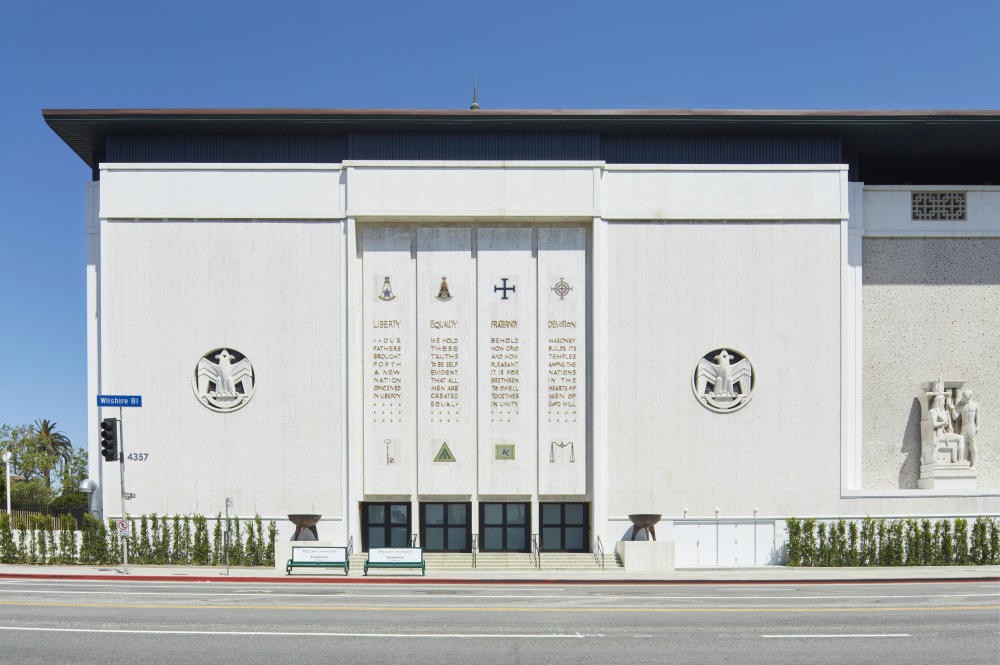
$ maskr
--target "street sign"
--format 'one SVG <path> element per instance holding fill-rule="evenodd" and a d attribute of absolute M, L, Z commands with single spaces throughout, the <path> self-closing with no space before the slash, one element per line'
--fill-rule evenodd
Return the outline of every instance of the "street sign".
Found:
<path fill-rule="evenodd" d="M 136 494 L 134 493 L 123 493 L 123 498 L 126 500 L 130 500 L 136 498 Z"/>
<path fill-rule="evenodd" d="M 142 396 L 109 395 L 97 395 L 97 406 L 102 407 L 142 407 Z"/>
<path fill-rule="evenodd" d="M 117 520 L 117 535 L 120 537 L 124 537 L 126 538 L 130 536 L 130 521 L 123 519 Z"/>

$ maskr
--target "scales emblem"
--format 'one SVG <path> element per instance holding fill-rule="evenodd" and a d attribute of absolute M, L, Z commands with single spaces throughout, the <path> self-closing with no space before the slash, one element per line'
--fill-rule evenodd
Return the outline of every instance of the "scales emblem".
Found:
<path fill-rule="evenodd" d="M 575 463 L 575 447 L 573 442 L 550 441 L 550 463 L 556 463 L 556 451 L 557 447 L 560 449 L 570 448 L 570 454 L 569 463 Z"/>
<path fill-rule="evenodd" d="M 559 280 L 551 289 L 558 296 L 561 301 L 574 289 L 565 280 L 562 276 Z"/>
<path fill-rule="evenodd" d="M 692 379 L 692 386 L 699 401 L 707 408 L 713 411 L 723 413 L 736 411 L 746 405 L 751 400 L 755 378 L 750 360 L 735 351 L 731 354 L 724 348 L 709 352 L 698 361 Z"/>
<path fill-rule="evenodd" d="M 385 301 L 390 301 L 397 297 L 393 294 L 390 282 L 390 276 L 384 276 L 384 282 L 382 286 L 380 294 L 378 295 L 379 299 Z"/>
<path fill-rule="evenodd" d="M 448 288 L 446 277 L 442 277 L 441 286 L 440 284 L 439 292 L 436 297 L 439 301 L 445 302 L 450 301 L 452 297 Z"/>

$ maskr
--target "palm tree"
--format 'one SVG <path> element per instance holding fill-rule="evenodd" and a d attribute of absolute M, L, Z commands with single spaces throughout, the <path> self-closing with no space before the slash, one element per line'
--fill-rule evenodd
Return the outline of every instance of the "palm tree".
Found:
<path fill-rule="evenodd" d="M 44 419 L 36 422 L 32 427 L 38 451 L 55 457 L 63 464 L 68 460 L 72 452 L 73 446 L 65 434 L 56 430 L 56 423 Z M 50 468 L 46 468 L 45 473 L 46 486 L 50 487 Z"/>

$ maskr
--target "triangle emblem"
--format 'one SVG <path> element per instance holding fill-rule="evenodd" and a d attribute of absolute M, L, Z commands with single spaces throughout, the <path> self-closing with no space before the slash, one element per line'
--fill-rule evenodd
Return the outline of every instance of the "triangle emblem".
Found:
<path fill-rule="evenodd" d="M 456 460 L 454 456 L 450 450 L 446 442 L 444 442 L 433 461 L 436 462 L 455 462 Z"/>

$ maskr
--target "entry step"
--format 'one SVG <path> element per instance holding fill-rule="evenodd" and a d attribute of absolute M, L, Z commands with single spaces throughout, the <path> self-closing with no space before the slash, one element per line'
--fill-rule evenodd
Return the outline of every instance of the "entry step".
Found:
<path fill-rule="evenodd" d="M 600 559 L 589 553 L 542 552 L 540 556 L 540 568 L 533 555 L 526 553 L 499 553 L 487 552 L 477 554 L 475 558 L 475 569 L 482 571 L 528 571 L 540 569 L 550 571 L 601 571 Z M 473 555 L 469 553 L 424 553 L 426 570 L 433 571 L 469 570 L 473 568 Z M 620 569 L 622 564 L 617 554 L 605 554 L 604 565 L 606 570 Z M 362 569 L 367 556 L 365 553 L 351 554 L 351 569 Z"/>

